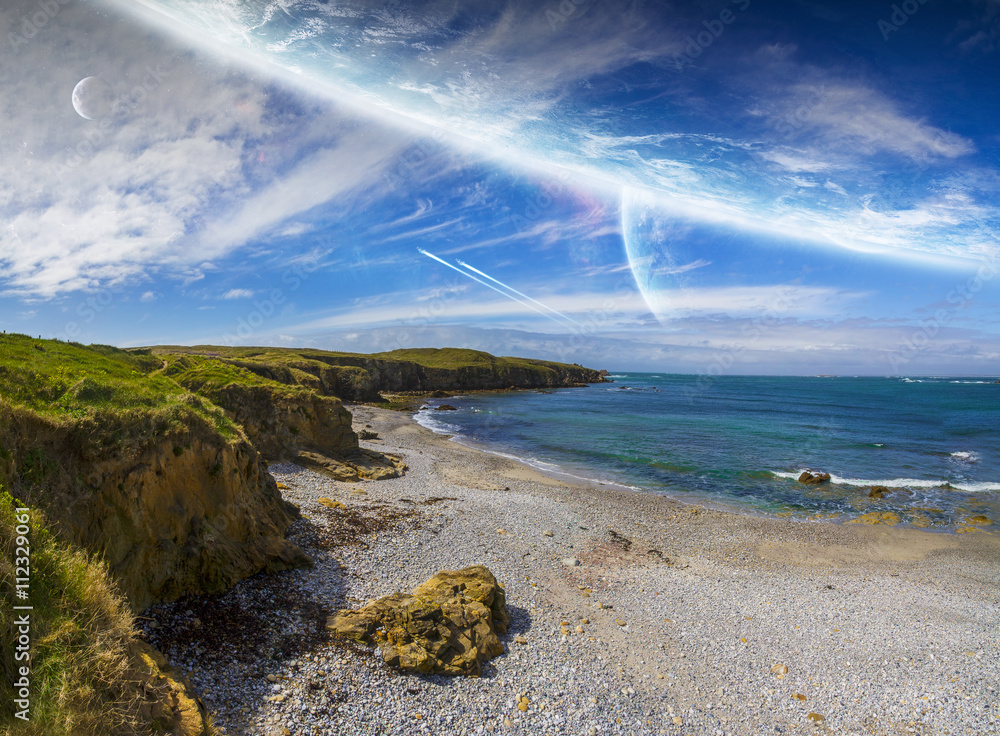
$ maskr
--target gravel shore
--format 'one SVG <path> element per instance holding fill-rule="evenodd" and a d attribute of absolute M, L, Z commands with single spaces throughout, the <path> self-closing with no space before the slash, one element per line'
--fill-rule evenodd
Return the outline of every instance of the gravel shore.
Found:
<path fill-rule="evenodd" d="M 410 469 L 403 478 L 349 484 L 291 465 L 271 466 L 285 496 L 303 511 L 288 535 L 315 559 L 315 568 L 249 579 L 221 597 L 187 599 L 148 610 L 140 621 L 150 641 L 187 673 L 225 734 L 678 734 L 1000 734 L 1000 537 L 989 532 L 961 535 L 748 516 L 605 487 L 570 486 L 500 457 L 465 448 L 417 425 L 404 413 L 352 406 L 355 428 L 369 427 L 381 436 L 362 445 L 403 457 Z M 413 587 L 441 570 L 485 563 L 505 587 L 512 620 L 504 655 L 489 662 L 481 679 L 401 675 L 389 670 L 376 652 L 329 642 L 323 629 L 328 612 Z M 343 502 L 345 509 L 322 507 L 321 496 Z"/>

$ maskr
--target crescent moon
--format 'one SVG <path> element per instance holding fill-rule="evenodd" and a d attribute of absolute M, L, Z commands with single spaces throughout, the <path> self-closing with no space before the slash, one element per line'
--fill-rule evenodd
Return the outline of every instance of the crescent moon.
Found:
<path fill-rule="evenodd" d="M 96 120 L 111 114 L 115 99 L 115 95 L 111 85 L 99 77 L 92 76 L 82 79 L 74 88 L 71 99 L 75 111 L 82 117 L 88 120 Z"/>

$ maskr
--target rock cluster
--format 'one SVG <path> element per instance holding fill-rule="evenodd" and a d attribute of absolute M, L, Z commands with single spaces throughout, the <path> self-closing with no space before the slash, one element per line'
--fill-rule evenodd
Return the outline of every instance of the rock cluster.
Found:
<path fill-rule="evenodd" d="M 829 482 L 831 478 L 830 473 L 815 473 L 808 471 L 804 471 L 797 480 L 801 483 L 809 485 L 818 485 Z"/>
<path fill-rule="evenodd" d="M 476 565 L 461 570 L 440 572 L 408 594 L 398 593 L 370 602 L 360 610 L 340 610 L 328 619 L 327 629 L 335 635 L 370 645 L 379 645 L 384 661 L 400 670 L 431 674 L 480 676 L 484 662 L 505 652 L 497 634 L 506 633 L 509 620 L 504 591 L 486 566 Z"/>

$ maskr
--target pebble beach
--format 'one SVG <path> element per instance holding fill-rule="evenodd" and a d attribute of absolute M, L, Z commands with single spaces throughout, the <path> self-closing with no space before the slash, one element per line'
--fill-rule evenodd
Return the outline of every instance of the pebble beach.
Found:
<path fill-rule="evenodd" d="M 287 534 L 314 559 L 315 567 L 245 580 L 223 596 L 190 598 L 146 610 L 139 621 L 147 639 L 187 674 L 222 733 L 266 736 L 357 734 L 713 734 L 1000 734 L 1000 538 L 995 527 L 962 536 L 901 527 L 863 526 L 756 516 L 617 488 L 568 484 L 507 459 L 460 445 L 417 424 L 405 413 L 354 405 L 354 425 L 378 434 L 362 446 L 401 457 L 410 468 L 402 478 L 348 484 L 293 465 L 271 465 L 285 497 L 303 512 Z M 480 678 L 406 675 L 390 670 L 376 650 L 329 640 L 325 617 L 338 608 L 358 608 L 370 599 L 410 589 L 438 572 L 485 564 L 505 588 L 511 620 L 502 655 L 487 663 Z"/>

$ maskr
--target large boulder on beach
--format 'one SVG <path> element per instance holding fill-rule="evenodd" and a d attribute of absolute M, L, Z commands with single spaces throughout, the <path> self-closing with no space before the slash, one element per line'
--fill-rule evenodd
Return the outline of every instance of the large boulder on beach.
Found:
<path fill-rule="evenodd" d="M 829 482 L 831 478 L 830 473 L 815 473 L 808 471 L 803 471 L 799 477 L 798 482 L 809 485 L 817 485 Z"/>
<path fill-rule="evenodd" d="M 442 571 L 409 593 L 398 593 L 370 602 L 359 610 L 343 609 L 328 618 L 327 628 L 333 635 L 380 647 L 384 661 L 400 670 L 430 674 L 480 676 L 483 662 L 503 653 L 504 649 L 497 635 L 506 633 L 510 621 L 504 591 L 488 568 L 478 565 L 455 571 Z"/>
<path fill-rule="evenodd" d="M 407 469 L 407 465 L 398 457 L 363 448 L 349 455 L 335 459 L 315 452 L 301 451 L 294 458 L 296 463 L 342 482 L 356 482 L 362 480 L 380 480 L 402 476 Z"/>

